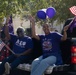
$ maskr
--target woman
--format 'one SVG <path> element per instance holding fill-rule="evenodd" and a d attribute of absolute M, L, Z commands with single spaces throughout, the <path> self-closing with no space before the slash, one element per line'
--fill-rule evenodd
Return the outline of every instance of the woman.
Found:
<path fill-rule="evenodd" d="M 55 64 L 59 65 L 57 64 L 62 64 L 62 62 L 60 50 L 59 45 L 60 41 L 63 41 L 67 39 L 67 35 L 66 31 L 67 31 L 69 27 L 68 24 L 65 28 L 64 26 L 64 34 L 62 35 L 57 32 L 50 32 L 50 28 L 48 24 L 44 24 L 43 26 L 43 30 L 45 34 L 41 35 L 36 35 L 35 29 L 35 25 L 34 18 L 32 17 L 30 17 L 30 21 L 32 26 L 31 25 L 32 29 L 32 37 L 36 39 L 41 41 L 42 48 L 43 52 L 43 55 L 38 58 L 35 59 L 32 63 L 31 75 L 42 75 L 47 68 L 51 65 Z"/>

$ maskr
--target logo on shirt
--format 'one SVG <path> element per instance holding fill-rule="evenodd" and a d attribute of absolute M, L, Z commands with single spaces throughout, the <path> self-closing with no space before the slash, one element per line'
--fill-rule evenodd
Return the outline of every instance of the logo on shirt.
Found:
<path fill-rule="evenodd" d="M 20 41 L 19 38 L 16 42 L 16 45 L 20 47 L 24 48 L 26 44 L 26 42 L 22 41 Z"/>
<path fill-rule="evenodd" d="M 52 45 L 51 40 L 44 40 L 42 46 L 43 44 L 43 50 L 47 50 L 48 51 L 52 49 Z"/>

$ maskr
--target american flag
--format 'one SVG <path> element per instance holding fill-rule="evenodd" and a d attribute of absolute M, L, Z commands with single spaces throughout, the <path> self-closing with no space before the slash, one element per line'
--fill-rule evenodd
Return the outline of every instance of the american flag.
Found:
<path fill-rule="evenodd" d="M 73 6 L 68 9 L 70 10 L 72 14 L 76 16 L 76 6 Z"/>
<path fill-rule="evenodd" d="M 0 52 L 2 49 L 5 45 L 5 44 L 1 39 L 0 42 Z"/>
<path fill-rule="evenodd" d="M 0 38 L 0 52 L 3 48 L 4 47 L 5 47 L 14 54 L 16 54 L 8 47 L 10 46 L 7 46 Z"/>

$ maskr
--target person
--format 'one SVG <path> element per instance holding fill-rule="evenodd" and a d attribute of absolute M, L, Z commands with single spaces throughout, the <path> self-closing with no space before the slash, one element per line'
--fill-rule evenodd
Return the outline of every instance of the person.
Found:
<path fill-rule="evenodd" d="M 70 25 L 69 29 L 67 31 L 67 36 L 70 40 L 72 37 L 76 37 L 76 16 L 72 18 L 69 18 L 66 20 L 64 25 L 63 28 L 67 25 Z M 63 35 L 63 31 L 62 29 L 62 33 Z"/>
<path fill-rule="evenodd" d="M 35 59 L 32 63 L 31 71 L 31 75 L 43 75 L 45 70 L 51 65 L 55 65 L 54 64 L 58 65 L 63 64 L 60 51 L 59 44 L 61 40 L 63 41 L 67 39 L 67 36 L 66 31 L 68 30 L 69 26 L 68 24 L 65 28 L 64 26 L 64 33 L 62 36 L 60 33 L 56 32 L 50 32 L 50 26 L 49 25 L 45 23 L 43 26 L 42 24 L 43 30 L 45 34 L 40 35 L 36 35 L 35 28 L 35 23 L 34 18 L 30 16 L 30 20 L 32 29 L 32 37 L 36 39 L 41 41 L 41 44 L 43 52 L 42 56 L 39 57 Z"/>
<path fill-rule="evenodd" d="M 0 62 L 1 62 L 7 57 L 10 55 L 10 51 L 5 47 L 1 47 L 3 48 L 0 48 Z M 7 39 L 3 30 L 1 30 L 0 33 L 1 34 L 0 41 L 1 43 L 1 39 L 8 47 L 9 45 L 9 41 Z"/>
<path fill-rule="evenodd" d="M 23 28 L 21 28 L 20 27 L 17 29 L 17 35 L 14 35 L 14 34 L 9 34 L 9 31 L 8 31 L 8 26 L 7 26 L 8 25 L 9 18 L 7 18 L 6 24 L 5 24 L 5 29 L 4 30 L 5 30 L 5 34 L 7 37 L 13 43 L 13 50 L 11 51 L 13 53 L 8 58 L 5 58 L 0 65 L 0 75 L 2 75 L 4 73 L 4 75 L 6 75 L 6 74 L 10 74 L 10 70 L 16 68 L 20 63 L 23 63 L 29 60 L 31 56 L 30 55 L 31 55 L 31 51 L 33 47 L 33 43 L 31 37 L 29 37 L 24 34 L 24 29 Z M 4 73 L 5 72 L 5 73 Z"/>

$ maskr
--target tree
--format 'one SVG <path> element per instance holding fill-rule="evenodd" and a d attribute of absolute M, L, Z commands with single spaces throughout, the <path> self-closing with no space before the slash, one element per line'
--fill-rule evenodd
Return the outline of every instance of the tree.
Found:
<path fill-rule="evenodd" d="M 47 8 L 51 6 L 55 8 L 56 10 L 56 15 L 51 19 L 49 19 L 51 22 L 55 20 L 58 20 L 58 24 L 59 23 L 63 22 L 70 17 L 74 17 L 74 14 L 73 16 L 69 10 L 70 7 L 75 5 L 76 1 L 76 0 L 71 0 L 73 1 L 69 0 L 29 0 L 31 1 L 27 2 L 25 6 L 24 5 L 25 11 L 28 11 L 28 15 L 29 13 L 35 16 L 38 10 L 45 8 Z M 26 9 L 27 9 L 28 10 L 26 10 Z"/>
<path fill-rule="evenodd" d="M 26 1 L 27 3 L 27 0 L 0 0 L 0 21 L 2 21 L 3 17 L 6 16 L 10 15 L 11 14 L 20 14 L 22 11 L 22 9 L 25 4 Z"/>
<path fill-rule="evenodd" d="M 51 22 L 55 20 L 58 20 L 59 23 L 64 22 L 67 18 L 72 17 L 73 17 L 75 16 L 71 14 L 69 10 L 70 7 L 75 5 L 76 1 L 76 0 L 71 0 L 73 1 L 69 0 L 0 0 L 0 19 L 4 18 L 3 17 L 8 15 L 11 14 L 18 14 L 22 16 L 23 17 L 24 15 L 24 18 L 28 18 L 26 17 L 30 14 L 34 16 L 36 16 L 37 11 L 41 9 L 50 7 L 51 6 L 55 8 L 56 10 L 56 15 L 51 19 L 48 20 L 51 21 Z M 0 20 L 0 22 L 1 21 L 3 20 Z M 38 18 L 37 19 L 38 21 Z"/>

